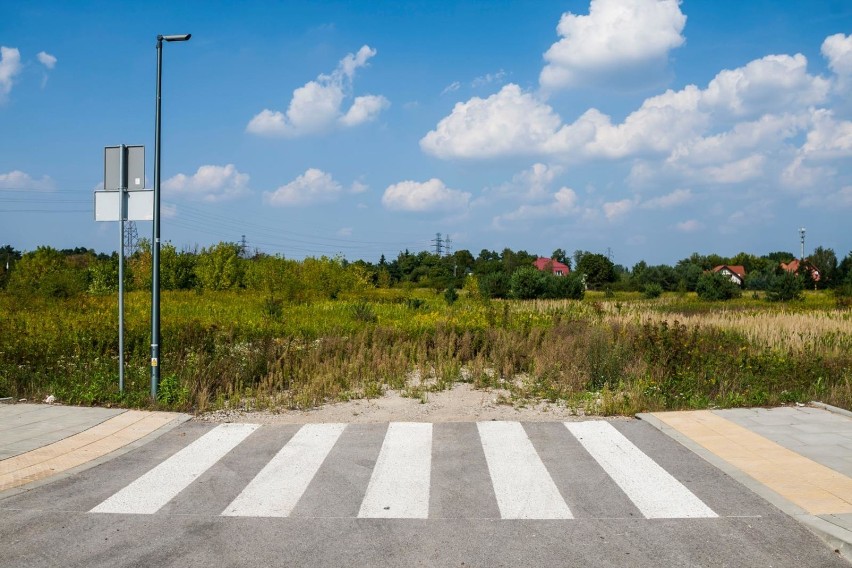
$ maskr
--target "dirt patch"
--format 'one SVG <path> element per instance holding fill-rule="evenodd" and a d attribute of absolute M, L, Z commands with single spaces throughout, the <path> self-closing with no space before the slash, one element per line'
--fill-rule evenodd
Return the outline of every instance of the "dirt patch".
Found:
<path fill-rule="evenodd" d="M 269 411 L 219 410 L 196 416 L 196 420 L 215 422 L 242 422 L 264 424 L 294 424 L 338 422 L 345 423 L 380 423 L 396 421 L 431 422 L 464 422 L 498 420 L 527 421 L 562 421 L 583 419 L 582 410 L 573 409 L 557 403 L 539 402 L 522 406 L 500 403 L 508 398 L 508 392 L 500 390 L 475 390 L 470 384 L 461 383 L 448 390 L 427 393 L 425 399 L 404 397 L 396 391 L 388 391 L 382 398 L 357 400 L 330 404 L 314 409 L 305 411 L 295 410 Z"/>

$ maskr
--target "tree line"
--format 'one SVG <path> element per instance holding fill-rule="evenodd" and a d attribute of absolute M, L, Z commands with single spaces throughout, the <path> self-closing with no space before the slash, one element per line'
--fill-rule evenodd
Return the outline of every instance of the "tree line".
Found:
<path fill-rule="evenodd" d="M 563 249 L 554 250 L 548 257 L 568 265 L 572 273 L 561 277 L 535 269 L 532 264 L 540 255 L 506 248 L 501 251 L 482 249 L 477 256 L 463 249 L 448 255 L 405 250 L 389 261 L 383 254 L 377 263 L 360 260 L 351 262 L 340 256 L 293 260 L 257 252 L 250 254 L 239 243 L 221 242 L 211 247 L 179 250 L 168 242 L 161 246 L 160 262 L 161 290 L 262 290 L 281 300 L 302 300 L 331 298 L 372 288 L 407 287 L 430 287 L 454 299 L 455 289 L 467 288 L 489 298 L 582 298 L 584 290 L 637 291 L 653 298 L 667 291 L 696 292 L 702 299 L 722 300 L 739 295 L 743 290 L 764 290 L 771 299 L 789 300 L 799 296 L 804 288 L 852 290 L 852 251 L 840 260 L 831 248 L 817 247 L 794 275 L 783 271 L 780 265 L 795 259 L 793 253 L 782 251 L 760 256 L 742 252 L 732 257 L 694 254 L 671 265 L 649 265 L 642 260 L 629 268 L 613 263 L 606 255 L 579 250 L 570 255 Z M 25 253 L 7 245 L 0 249 L 0 288 L 15 294 L 31 294 L 49 297 L 72 297 L 83 293 L 102 294 L 118 290 L 118 253 L 105 254 L 81 247 L 61 250 L 46 246 Z M 129 290 L 151 288 L 151 243 L 143 239 L 125 263 L 125 287 Z M 711 269 L 720 265 L 744 266 L 746 275 L 742 289 Z M 812 268 L 818 270 L 820 278 L 814 281 Z"/>

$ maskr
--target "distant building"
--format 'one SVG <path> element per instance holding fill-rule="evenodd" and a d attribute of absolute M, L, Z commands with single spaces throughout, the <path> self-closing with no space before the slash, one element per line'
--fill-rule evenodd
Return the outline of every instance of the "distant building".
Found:
<path fill-rule="evenodd" d="M 794 259 L 787 263 L 780 263 L 781 268 L 785 271 L 796 274 L 800 272 L 800 268 L 804 267 L 809 272 L 813 282 L 819 282 L 821 275 L 818 269 L 813 266 L 807 259 L 802 260 Z"/>
<path fill-rule="evenodd" d="M 570 267 L 563 263 L 550 258 L 538 257 L 533 263 L 535 268 L 541 271 L 548 271 L 557 276 L 567 276 L 570 272 Z"/>
<path fill-rule="evenodd" d="M 743 265 L 720 265 L 713 268 L 711 272 L 719 273 L 728 278 L 734 283 L 740 286 L 743 285 L 746 274 L 746 272 Z"/>

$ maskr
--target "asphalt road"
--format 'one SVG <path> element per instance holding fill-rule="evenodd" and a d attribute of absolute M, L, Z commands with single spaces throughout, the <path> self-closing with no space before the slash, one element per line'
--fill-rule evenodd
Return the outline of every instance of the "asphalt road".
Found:
<path fill-rule="evenodd" d="M 142 447 L 93 468 L 22 493 L 0 495 L 0 567 L 230 566 L 549 566 L 796 566 L 842 567 L 849 565 L 802 526 L 656 429 L 640 421 L 615 420 L 588 430 L 570 430 L 562 423 L 454 423 L 412 427 L 398 424 L 353 425 L 300 430 L 299 426 L 225 427 L 188 422 Z"/>

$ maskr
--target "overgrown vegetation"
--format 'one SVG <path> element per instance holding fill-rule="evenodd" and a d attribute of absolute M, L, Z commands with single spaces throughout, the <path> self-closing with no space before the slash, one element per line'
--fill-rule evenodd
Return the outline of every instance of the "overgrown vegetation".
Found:
<path fill-rule="evenodd" d="M 441 292 L 422 290 L 365 290 L 357 297 L 276 303 L 273 308 L 264 292 L 165 292 L 163 296 L 163 378 L 158 407 L 197 411 L 250 402 L 254 407 L 307 408 L 328 401 L 377 396 L 390 387 L 413 397 L 466 380 L 479 388 L 505 388 L 508 400 L 549 399 L 599 413 L 631 413 L 644 410 L 762 405 L 819 400 L 852 409 L 852 312 L 834 309 L 833 297 L 814 291 L 791 307 L 744 298 L 711 310 L 693 294 L 646 300 L 641 295 L 589 293 L 583 301 L 563 300 L 512 301 L 479 299 L 462 292 L 450 306 Z M 127 388 L 124 396 L 118 394 L 115 296 L 87 296 L 76 299 L 32 299 L 25 305 L 9 294 L 0 294 L 0 395 L 36 399 L 52 394 L 65 403 L 149 406 L 149 306 L 146 292 L 130 293 L 127 303 Z M 413 374 L 425 379 L 414 386 L 410 380 Z"/>
<path fill-rule="evenodd" d="M 328 401 L 377 396 L 390 387 L 415 398 L 464 380 L 480 388 L 504 389 L 508 402 L 544 398 L 598 413 L 631 413 L 642 410 L 778 404 L 816 399 L 852 409 L 852 254 L 839 263 L 830 248 L 813 257 L 823 277 L 814 282 L 811 264 L 795 275 L 779 269 L 779 262 L 792 260 L 790 253 L 729 258 L 692 256 L 673 267 L 637 264 L 631 271 L 614 265 L 606 256 L 577 251 L 569 277 L 531 268 L 535 256 L 506 249 L 501 253 L 483 250 L 476 259 L 466 250 L 443 257 L 429 253 L 401 253 L 395 261 L 375 264 L 322 257 L 298 261 L 247 252 L 228 242 L 198 251 L 178 251 L 166 244 L 162 252 L 162 379 L 158 401 L 149 400 L 150 250 L 144 242 L 127 260 L 126 392 L 117 392 L 117 257 L 80 249 L 60 251 L 45 247 L 23 254 L 4 246 L 0 282 L 0 395 L 39 400 L 50 393 L 66 404 L 103 404 L 195 410 L 249 404 L 255 407 L 306 408 Z M 711 268 L 720 264 L 745 266 L 747 293 Z M 570 265 L 568 254 L 558 249 L 551 257 Z"/>

